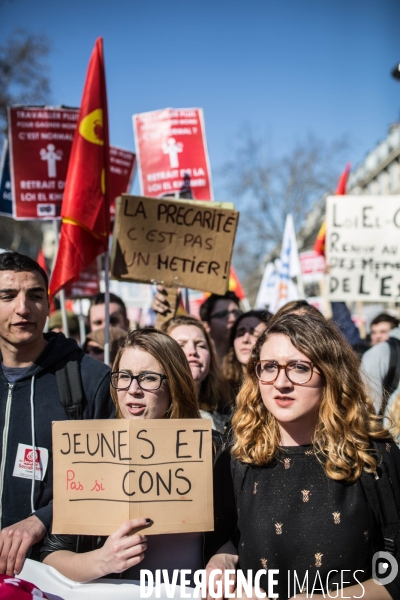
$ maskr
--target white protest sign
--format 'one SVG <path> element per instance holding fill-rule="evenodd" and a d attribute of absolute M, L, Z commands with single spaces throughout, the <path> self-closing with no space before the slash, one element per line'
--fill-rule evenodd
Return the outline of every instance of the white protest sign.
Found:
<path fill-rule="evenodd" d="M 327 232 L 326 249 L 327 263 L 330 267 L 328 286 L 328 298 L 332 301 L 394 301 L 400 299 L 400 196 L 331 196 L 327 198 Z"/>

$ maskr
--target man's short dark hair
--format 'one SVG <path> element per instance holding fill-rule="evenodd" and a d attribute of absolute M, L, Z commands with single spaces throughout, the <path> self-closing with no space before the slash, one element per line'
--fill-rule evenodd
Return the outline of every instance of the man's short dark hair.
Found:
<path fill-rule="evenodd" d="M 48 293 L 49 284 L 47 275 L 43 268 L 34 260 L 28 256 L 15 252 L 5 252 L 0 254 L 0 271 L 27 272 L 38 272 L 42 277 L 45 283 L 45 291 Z"/>
<path fill-rule="evenodd" d="M 378 324 L 383 322 L 387 322 L 391 325 L 391 329 L 397 328 L 399 324 L 399 320 L 395 317 L 389 314 L 385 313 L 382 313 L 378 315 L 371 321 L 370 327 L 371 327 Z"/>
<path fill-rule="evenodd" d="M 203 322 L 208 322 L 216 304 L 220 300 L 229 300 L 235 302 L 239 307 L 239 299 L 234 292 L 228 291 L 223 295 L 211 294 L 200 307 L 200 317 Z"/>
<path fill-rule="evenodd" d="M 121 307 L 124 318 L 127 318 L 127 312 L 126 307 L 122 299 L 118 296 L 112 293 L 110 293 L 110 303 L 115 303 L 119 305 Z M 105 303 L 105 293 L 100 292 L 93 297 L 91 301 L 91 306 L 99 305 Z"/>

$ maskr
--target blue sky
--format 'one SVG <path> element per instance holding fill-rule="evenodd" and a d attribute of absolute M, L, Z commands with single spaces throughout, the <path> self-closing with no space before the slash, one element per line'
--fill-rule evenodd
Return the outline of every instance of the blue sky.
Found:
<path fill-rule="evenodd" d="M 79 105 L 88 61 L 96 38 L 103 35 L 106 61 L 111 143 L 134 150 L 131 114 L 173 106 L 177 108 L 200 107 L 204 109 L 209 152 L 217 199 L 228 200 L 218 177 L 218 170 L 229 157 L 233 143 L 245 122 L 265 137 L 272 154 L 282 155 L 310 132 L 329 142 L 346 134 L 353 143 L 347 159 L 355 166 L 378 141 L 386 136 L 388 124 L 400 119 L 400 83 L 391 78 L 390 71 L 400 59 L 400 3 L 396 0 L 197 0 L 69 0 L 65 2 L 41 0 L 0 0 L 0 45 L 18 26 L 36 33 L 45 33 L 53 44 L 50 59 L 53 104 Z"/>

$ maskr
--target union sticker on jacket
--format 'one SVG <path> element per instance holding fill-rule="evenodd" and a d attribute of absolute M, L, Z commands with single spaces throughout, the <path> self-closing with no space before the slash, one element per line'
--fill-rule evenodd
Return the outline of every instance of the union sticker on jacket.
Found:
<path fill-rule="evenodd" d="M 33 450 L 32 446 L 19 443 L 17 451 L 16 459 L 13 474 L 13 476 L 23 478 L 32 479 L 33 469 L 35 472 L 35 480 L 43 480 L 45 474 L 47 469 L 48 461 L 48 450 L 45 448 L 37 447 Z"/>

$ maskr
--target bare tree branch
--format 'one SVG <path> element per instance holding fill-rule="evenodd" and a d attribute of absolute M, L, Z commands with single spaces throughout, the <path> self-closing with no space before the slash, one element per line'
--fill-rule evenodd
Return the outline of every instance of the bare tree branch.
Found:
<path fill-rule="evenodd" d="M 48 104 L 50 95 L 49 70 L 46 62 L 50 49 L 49 40 L 43 35 L 35 35 L 20 29 L 14 32 L 4 45 L 0 45 L 0 152 L 2 147 L 4 138 L 7 128 L 7 106 L 18 104 Z M 0 222 L 0 233 L 1 247 L 19 251 L 36 258 L 42 239 L 41 221 L 16 221 L 10 218 L 2 218 Z"/>
<path fill-rule="evenodd" d="M 242 276 L 253 274 L 267 252 L 280 245 L 287 213 L 292 214 L 297 232 L 315 202 L 326 192 L 334 189 L 345 162 L 349 144 L 348 140 L 343 138 L 329 143 L 310 135 L 300 142 L 294 145 L 293 149 L 283 157 L 278 158 L 268 154 L 264 140 L 258 136 L 247 126 L 242 129 L 239 136 L 240 142 L 233 150 L 232 158 L 223 166 L 221 173 L 229 193 L 237 199 L 236 203 L 241 212 L 235 254 L 235 263 Z"/>
<path fill-rule="evenodd" d="M 46 36 L 31 34 L 22 29 L 18 29 L 11 36 L 4 45 L 0 45 L 0 138 L 4 137 L 7 127 L 7 106 L 15 104 L 40 104 L 48 102 L 50 93 L 49 71 L 46 60 L 50 50 L 50 44 Z"/>

